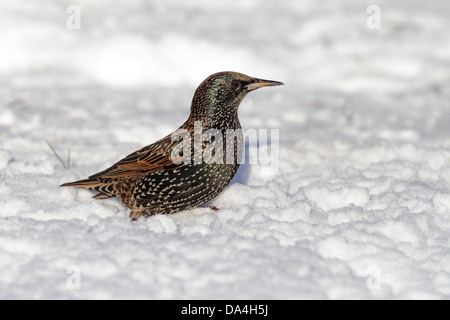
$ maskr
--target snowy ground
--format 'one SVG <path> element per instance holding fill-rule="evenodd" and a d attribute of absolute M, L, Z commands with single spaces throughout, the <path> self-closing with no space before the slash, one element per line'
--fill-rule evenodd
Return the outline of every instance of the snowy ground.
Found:
<path fill-rule="evenodd" d="M 292 299 L 305 298 L 450 298 L 450 36 L 449 1 L 282 1 L 70 1 L 1 1 L 0 11 L 0 299 L 29 298 L 149 298 L 153 299 L 218 298 Z M 168 216 L 155 216 L 130 223 L 127 209 L 116 200 L 93 200 L 89 191 L 57 187 L 62 183 L 86 177 L 176 129 L 186 119 L 195 87 L 211 73 L 230 69 L 258 77 L 282 81 L 286 86 L 259 90 L 248 96 L 239 108 L 243 128 L 280 129 L 280 170 L 261 165 L 243 165 L 233 184 L 211 203 L 222 210 L 198 209 Z M 366 8 L 373 3 L 381 8 L 381 30 L 368 30 Z M 81 29 L 67 29 L 67 7 L 76 4 L 81 10 Z M 70 148 L 70 169 L 65 169 L 49 148 L 47 140 L 65 160 Z"/>

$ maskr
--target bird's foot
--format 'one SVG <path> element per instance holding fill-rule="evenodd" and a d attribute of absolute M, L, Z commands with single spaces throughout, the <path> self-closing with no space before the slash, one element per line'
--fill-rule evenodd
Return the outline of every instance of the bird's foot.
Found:
<path fill-rule="evenodd" d="M 209 208 L 214 211 L 216 211 L 216 212 L 220 210 L 220 209 L 215 206 L 204 206 L 204 208 Z"/>
<path fill-rule="evenodd" d="M 142 213 L 142 211 L 135 210 L 131 210 L 130 214 L 129 215 L 130 221 L 134 221 L 138 220 L 139 216 L 140 217 Z"/>

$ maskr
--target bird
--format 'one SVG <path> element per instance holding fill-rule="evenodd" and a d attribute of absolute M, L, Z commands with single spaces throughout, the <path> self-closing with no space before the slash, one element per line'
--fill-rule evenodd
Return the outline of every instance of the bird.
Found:
<path fill-rule="evenodd" d="M 175 131 L 159 140 L 132 153 L 106 169 L 90 176 L 86 179 L 62 184 L 61 187 L 80 187 L 96 192 L 95 199 L 117 198 L 130 209 L 129 218 L 133 221 L 141 217 L 147 217 L 157 214 L 170 214 L 199 207 L 211 201 L 227 187 L 238 170 L 244 144 L 242 137 L 242 129 L 238 115 L 238 109 L 241 102 L 248 93 L 262 87 L 283 85 L 282 82 L 251 77 L 238 72 L 224 71 L 212 74 L 199 85 L 194 94 L 188 119 Z M 209 206 L 214 210 L 218 210 L 215 206 Z"/>

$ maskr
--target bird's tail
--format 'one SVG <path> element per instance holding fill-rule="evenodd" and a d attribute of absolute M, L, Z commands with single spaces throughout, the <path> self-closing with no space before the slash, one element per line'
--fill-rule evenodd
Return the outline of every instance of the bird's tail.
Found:
<path fill-rule="evenodd" d="M 59 186 L 63 187 L 70 186 L 87 188 L 88 189 L 92 189 L 90 188 L 94 187 L 99 184 L 99 181 L 96 179 L 83 179 L 85 180 L 81 180 L 72 182 L 65 183 Z"/>
<path fill-rule="evenodd" d="M 113 184 L 106 184 L 96 179 L 87 178 L 89 179 L 87 179 L 65 183 L 59 186 L 64 187 L 79 187 L 98 192 L 100 193 L 94 196 L 93 197 L 93 198 L 98 199 L 103 199 L 115 196 L 116 195 L 112 192 L 114 191 Z"/>

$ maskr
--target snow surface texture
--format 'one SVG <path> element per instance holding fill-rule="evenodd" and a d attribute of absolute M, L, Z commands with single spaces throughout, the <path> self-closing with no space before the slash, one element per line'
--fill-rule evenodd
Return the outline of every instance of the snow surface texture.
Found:
<path fill-rule="evenodd" d="M 149 298 L 153 299 L 216 298 L 294 299 L 301 298 L 450 298 L 450 69 L 450 3 L 446 1 L 282 1 L 65 1 L 2 1 L 0 5 L 0 196 L 0 298 Z M 93 200 L 89 191 L 57 187 L 61 183 L 87 177 L 174 130 L 186 119 L 194 90 L 207 75 L 224 70 L 239 71 L 256 77 L 284 81 L 286 86 L 259 90 L 246 97 L 239 110 L 243 128 L 279 129 L 279 170 L 263 164 L 243 165 L 231 186 L 212 202 L 220 212 L 202 208 L 167 216 L 160 215 L 130 223 L 127 209 L 115 199 Z M 381 30 L 366 27 L 368 5 L 378 5 L 381 10 Z M 81 10 L 81 29 L 67 29 L 67 7 L 76 4 Z M 47 140 L 66 164 L 70 149 L 70 168 L 65 169 L 47 144 Z M 249 151 L 256 151 L 256 144 L 249 144 Z"/>

